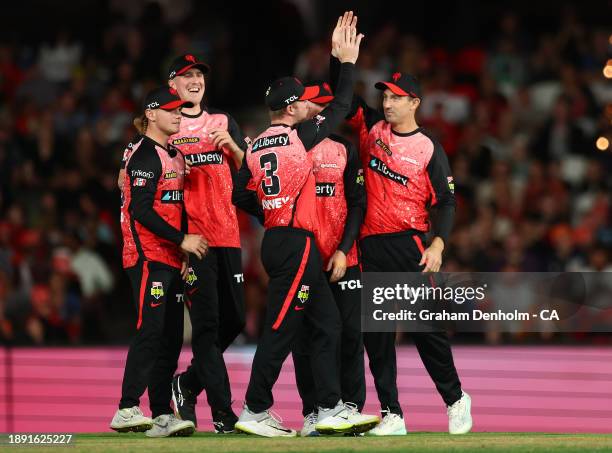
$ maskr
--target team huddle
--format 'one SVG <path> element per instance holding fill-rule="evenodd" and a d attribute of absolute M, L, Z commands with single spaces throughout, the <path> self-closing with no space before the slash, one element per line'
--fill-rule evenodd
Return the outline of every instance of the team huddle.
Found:
<path fill-rule="evenodd" d="M 339 18 L 332 35 L 329 82 L 305 84 L 292 76 L 275 80 L 264 94 L 271 125 L 253 140 L 246 138 L 230 114 L 203 105 L 207 65 L 188 54 L 175 59 L 168 71 L 168 84 L 146 95 L 142 116 L 134 121 L 139 133 L 126 149 L 119 178 L 122 199 L 123 265 L 130 280 L 138 314 L 136 332 L 126 359 L 120 403 L 109 427 L 119 432 L 144 431 L 147 437 L 189 436 L 197 430 L 196 399 L 205 390 L 216 434 L 240 432 L 268 437 L 292 437 L 298 435 L 273 414 L 273 388 L 288 354 L 292 354 L 304 420 L 301 436 L 329 434 L 403 435 L 407 433 L 398 394 L 394 332 L 361 332 L 360 272 L 438 272 L 442 263 L 442 253 L 452 227 L 455 208 L 454 187 L 446 154 L 440 144 L 414 121 L 422 95 L 418 81 L 410 75 L 398 73 L 375 86 L 383 92 L 383 113 L 369 106 L 353 92 L 355 64 L 363 35 L 357 32 L 357 17 L 349 11 Z M 231 388 L 223 353 L 245 326 L 245 307 L 237 208 L 257 218 L 265 229 L 260 259 L 269 277 L 266 319 L 256 350 L 242 413 L 233 413 Z M 447 408 L 450 434 L 464 434 L 472 429 L 471 398 L 462 390 L 446 333 L 413 333 L 417 350 Z M 367 354 L 381 408 L 381 417 L 362 413 L 366 398 L 364 350 Z M 176 374 L 183 338 L 184 303 L 191 319 L 193 360 L 186 371 Z M 345 120 L 358 135 L 359 146 L 331 133 Z M 147 389 L 152 418 L 144 416 L 138 404 Z"/>

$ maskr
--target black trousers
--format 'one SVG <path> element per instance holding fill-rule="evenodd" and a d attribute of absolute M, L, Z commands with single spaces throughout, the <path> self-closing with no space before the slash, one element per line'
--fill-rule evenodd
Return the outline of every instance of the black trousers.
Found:
<path fill-rule="evenodd" d="M 422 244 L 426 241 L 423 233 L 416 230 L 399 233 L 365 237 L 360 244 L 363 272 L 421 272 L 423 267 L 418 265 L 422 255 Z M 412 336 L 422 361 L 446 405 L 451 405 L 461 397 L 461 384 L 455 367 L 448 337 L 444 331 L 434 333 L 413 333 Z M 369 360 L 370 369 L 372 373 L 381 407 L 399 415 L 403 415 L 398 399 L 396 354 L 395 347 L 395 332 L 366 332 L 364 336 L 364 344 Z"/>
<path fill-rule="evenodd" d="M 341 333 L 338 364 L 339 368 L 341 395 L 343 401 L 355 403 L 361 412 L 365 403 L 366 393 L 364 362 L 364 349 L 361 328 L 361 272 L 358 265 L 348 268 L 342 280 L 334 283 L 329 283 L 341 320 Z M 302 400 L 304 416 L 316 410 L 316 391 L 312 368 L 313 357 L 310 346 L 312 342 L 310 327 L 307 322 L 303 325 L 298 339 L 292 353 L 293 357 L 297 387 Z M 332 274 L 327 272 L 326 279 Z"/>
<path fill-rule="evenodd" d="M 322 270 L 321 258 L 312 233 L 304 230 L 286 227 L 267 229 L 262 244 L 262 262 L 270 278 L 268 287 L 267 310 L 263 334 L 259 341 L 252 366 L 250 380 L 245 399 L 250 410 L 261 413 L 273 405 L 272 388 L 277 379 L 283 364 L 293 347 L 299 331 L 306 320 L 313 332 L 310 348 L 313 357 L 312 366 L 316 391 L 316 403 L 323 407 L 334 407 L 340 399 L 340 390 L 336 363 L 340 333 L 340 317 L 325 275 Z"/>
<path fill-rule="evenodd" d="M 146 388 L 148 388 L 151 409 L 153 417 L 173 413 L 170 406 L 171 394 L 171 381 L 176 370 L 182 345 L 184 317 L 183 298 L 183 286 L 179 269 L 158 262 L 144 261 L 131 268 L 126 269 L 133 291 L 138 310 L 137 330 L 129 349 L 125 367 L 122 388 L 122 395 L 119 408 L 127 408 L 139 405 L 139 401 Z"/>
<path fill-rule="evenodd" d="M 181 377 L 181 382 L 198 395 L 205 388 L 208 403 L 212 410 L 229 410 L 231 406 L 231 389 L 223 353 L 244 328 L 245 320 L 244 282 L 241 259 L 241 248 L 212 247 L 203 259 L 191 255 L 189 274 L 185 287 L 188 307 L 192 326 L 192 346 L 193 356 L 191 364 Z"/>

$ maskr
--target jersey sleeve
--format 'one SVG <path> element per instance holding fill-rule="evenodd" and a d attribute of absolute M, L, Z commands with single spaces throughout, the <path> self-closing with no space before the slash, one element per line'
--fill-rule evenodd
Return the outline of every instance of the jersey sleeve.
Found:
<path fill-rule="evenodd" d="M 146 149 L 139 148 L 131 158 L 126 170 L 131 188 L 131 192 L 130 212 L 134 220 L 137 221 L 156 235 L 162 238 L 170 241 L 178 245 L 182 242 L 185 234 L 168 223 L 152 208 L 157 190 L 157 185 L 162 173 L 162 165 L 159 157 L 156 152 Z"/>
<path fill-rule="evenodd" d="M 342 237 L 338 249 L 347 255 L 358 236 L 364 218 L 366 206 L 366 194 L 364 186 L 363 172 L 361 168 L 357 152 L 353 144 L 346 140 L 334 136 L 333 139 L 340 142 L 345 146 L 347 154 L 347 162 L 343 176 L 344 188 L 347 207 L 347 217 Z"/>
<path fill-rule="evenodd" d="M 447 156 L 442 146 L 434 140 L 434 148 L 432 156 L 427 167 L 427 171 L 431 184 L 432 198 L 431 205 L 434 209 L 432 221 L 432 229 L 434 236 L 439 236 L 446 243 L 452 229 L 455 214 L 456 202 L 454 192 L 454 184 Z"/>
<path fill-rule="evenodd" d="M 126 167 L 127 161 L 128 161 L 133 150 L 134 145 L 137 144 L 138 141 L 142 139 L 142 136 L 138 133 L 126 146 L 123 152 L 120 169 L 125 169 Z"/>
<path fill-rule="evenodd" d="M 342 63 L 339 72 L 338 85 L 335 97 L 323 111 L 312 119 L 298 124 L 296 130 L 300 139 L 304 145 L 307 151 L 313 148 L 332 133 L 334 129 L 338 127 L 349 112 L 350 104 L 353 95 L 354 77 L 354 63 Z"/>
<path fill-rule="evenodd" d="M 255 191 L 249 187 L 252 179 L 252 174 L 247 164 L 246 155 L 241 166 L 234 178 L 234 181 L 232 193 L 232 202 L 236 207 L 257 218 L 260 224 L 264 225 L 264 213 Z"/>
<path fill-rule="evenodd" d="M 359 141 L 359 150 L 364 153 L 367 148 L 366 144 L 369 133 L 373 126 L 384 119 L 383 113 L 378 110 L 371 107 L 366 103 L 364 99 L 355 94 L 352 97 L 349 111 L 346 116 L 347 124 L 357 133 Z M 330 85 L 334 91 L 338 82 L 340 63 L 338 59 L 332 56 L 330 58 Z"/>

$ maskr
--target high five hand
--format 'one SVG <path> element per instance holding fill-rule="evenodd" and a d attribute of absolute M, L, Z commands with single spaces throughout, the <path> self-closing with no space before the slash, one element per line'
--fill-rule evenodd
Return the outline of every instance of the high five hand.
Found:
<path fill-rule="evenodd" d="M 357 18 L 352 11 L 349 11 L 339 18 L 332 35 L 332 55 L 339 59 L 342 64 L 347 62 L 356 63 L 359 53 L 359 47 L 364 35 L 357 33 Z"/>

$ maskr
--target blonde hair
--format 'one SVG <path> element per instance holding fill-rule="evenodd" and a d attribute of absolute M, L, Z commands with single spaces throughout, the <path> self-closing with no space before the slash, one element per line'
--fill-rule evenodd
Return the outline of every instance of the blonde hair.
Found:
<path fill-rule="evenodd" d="M 145 114 L 141 115 L 143 116 L 137 117 L 133 120 L 133 124 L 140 134 L 144 135 L 146 132 L 148 125 L 148 119 Z"/>

